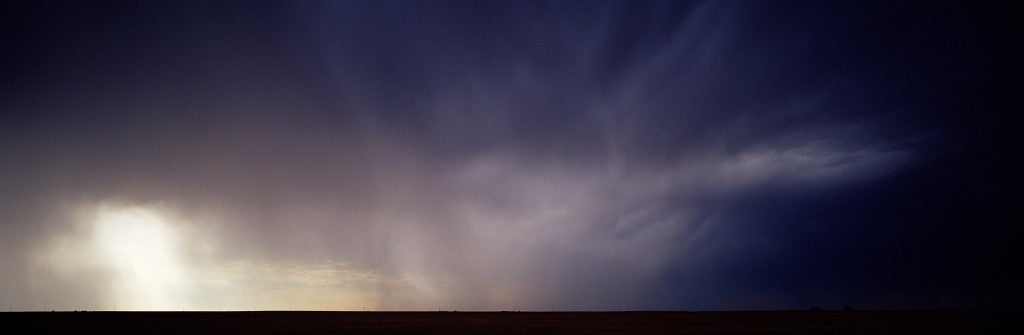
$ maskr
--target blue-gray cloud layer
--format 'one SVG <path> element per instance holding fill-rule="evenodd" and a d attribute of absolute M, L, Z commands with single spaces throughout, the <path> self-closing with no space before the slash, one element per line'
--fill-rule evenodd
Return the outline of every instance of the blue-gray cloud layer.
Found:
<path fill-rule="evenodd" d="M 133 287 L 117 261 L 79 267 L 102 240 L 104 226 L 88 227 L 96 217 L 158 212 L 185 231 L 173 251 L 189 279 L 181 304 L 196 308 L 354 308 L 343 301 L 308 301 L 330 289 L 380 309 L 752 309 L 850 305 L 874 308 L 968 308 L 1005 306 L 1016 291 L 1001 270 L 1009 254 L 1011 194 L 1019 165 L 1009 134 L 1018 125 L 1001 117 L 1014 70 L 997 9 L 900 6 L 702 2 L 458 2 L 401 2 L 202 4 L 59 4 L 9 8 L 4 33 L 0 159 L 1 304 L 10 308 L 146 308 L 146 302 L 125 303 L 125 287 Z M 259 290 L 272 293 L 280 302 L 244 298 Z"/>

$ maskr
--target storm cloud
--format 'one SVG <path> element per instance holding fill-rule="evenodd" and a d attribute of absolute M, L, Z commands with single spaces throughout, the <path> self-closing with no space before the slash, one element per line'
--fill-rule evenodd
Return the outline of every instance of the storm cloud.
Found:
<path fill-rule="evenodd" d="M 1006 305 L 1015 293 L 997 263 L 1009 255 L 1010 206 L 1006 191 L 1020 178 L 1005 179 L 1020 160 L 1005 147 L 1014 124 L 999 117 L 1011 71 L 997 71 L 1011 56 L 997 52 L 1004 42 L 988 9 L 898 6 L 684 2 L 396 2 L 90 3 L 38 5 L 7 10 L 0 148 L 0 307 L 11 309 L 476 309 L 493 310 L 758 309 L 853 305 L 871 308 L 974 308 Z"/>

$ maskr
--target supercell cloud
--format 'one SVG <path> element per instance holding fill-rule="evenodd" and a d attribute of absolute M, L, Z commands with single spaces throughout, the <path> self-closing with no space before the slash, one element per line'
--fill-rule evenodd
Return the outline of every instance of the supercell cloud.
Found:
<path fill-rule="evenodd" d="M 7 309 L 184 309 L 467 310 L 784 309 L 852 305 L 859 308 L 986 308 L 1008 306 L 1019 293 L 1013 276 L 1002 275 L 1019 218 L 1011 209 L 1019 159 L 1009 134 L 1018 124 L 1002 119 L 1013 73 L 997 9 L 897 6 L 707 2 L 384 2 L 135 3 L 6 5 L 0 96 L 0 307 Z"/>

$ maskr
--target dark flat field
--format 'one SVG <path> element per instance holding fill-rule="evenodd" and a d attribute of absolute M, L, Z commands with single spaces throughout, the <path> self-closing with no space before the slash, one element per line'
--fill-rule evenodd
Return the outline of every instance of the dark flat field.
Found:
<path fill-rule="evenodd" d="M 542 333 L 575 334 L 944 334 L 1019 333 L 1019 313 L 947 312 L 286 312 L 16 312 L 0 313 L 0 320 L 4 329 L 26 334 L 101 334 L 124 333 L 153 334 L 281 334 L 292 333 L 315 334 L 537 334 Z"/>

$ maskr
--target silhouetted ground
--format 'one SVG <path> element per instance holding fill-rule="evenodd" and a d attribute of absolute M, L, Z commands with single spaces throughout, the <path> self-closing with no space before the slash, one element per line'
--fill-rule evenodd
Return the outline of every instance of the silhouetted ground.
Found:
<path fill-rule="evenodd" d="M 22 334 L 111 334 L 124 333 L 147 334 L 444 334 L 692 334 L 946 334 L 1019 333 L 1020 313 L 940 312 L 286 312 L 18 312 L 0 313 L 0 323 L 6 331 Z"/>

